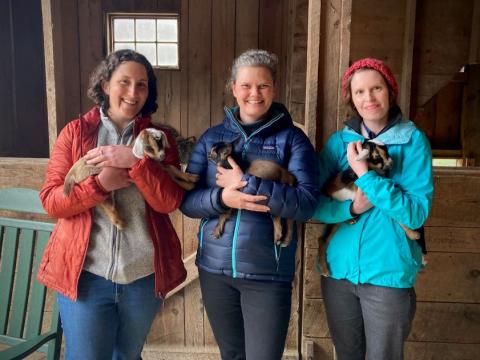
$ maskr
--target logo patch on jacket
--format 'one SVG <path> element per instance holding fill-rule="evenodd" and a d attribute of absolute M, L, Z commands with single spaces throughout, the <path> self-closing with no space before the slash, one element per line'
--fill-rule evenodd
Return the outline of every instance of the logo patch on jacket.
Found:
<path fill-rule="evenodd" d="M 275 146 L 269 145 L 264 145 L 263 148 L 263 150 L 275 150 Z"/>

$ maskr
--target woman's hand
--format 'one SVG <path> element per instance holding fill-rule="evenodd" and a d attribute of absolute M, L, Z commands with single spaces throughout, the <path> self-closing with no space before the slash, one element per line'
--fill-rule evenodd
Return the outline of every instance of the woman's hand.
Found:
<path fill-rule="evenodd" d="M 247 185 L 247 181 L 239 181 L 233 185 L 223 188 L 221 196 L 221 199 L 224 204 L 230 208 L 243 209 L 260 212 L 267 212 L 271 209 L 267 206 L 256 203 L 267 199 L 267 197 L 263 195 L 254 195 L 246 194 L 238 190 Z"/>
<path fill-rule="evenodd" d="M 217 186 L 225 188 L 234 184 L 238 184 L 242 179 L 244 175 L 243 171 L 241 169 L 233 159 L 230 155 L 227 159 L 232 169 L 227 169 L 220 166 L 217 166 L 216 182 Z"/>
<path fill-rule="evenodd" d="M 130 186 L 133 182 L 131 178 L 129 177 L 128 170 L 124 168 L 110 167 L 107 166 L 102 168 L 101 172 L 97 175 L 97 179 L 101 186 L 108 192 L 116 190 Z"/>
<path fill-rule="evenodd" d="M 374 206 L 369 202 L 369 200 L 363 192 L 358 188 L 356 191 L 355 196 L 352 203 L 350 208 L 350 212 L 354 215 L 359 215 L 365 212 Z"/>
<path fill-rule="evenodd" d="M 363 150 L 361 141 L 356 141 L 348 144 L 347 151 L 347 159 L 350 166 L 357 176 L 360 177 L 368 172 L 368 165 L 366 160 L 358 160 L 357 158 L 359 154 Z"/>
<path fill-rule="evenodd" d="M 98 167 L 107 167 L 126 168 L 130 168 L 136 164 L 140 160 L 134 156 L 131 148 L 127 146 L 123 145 L 109 145 L 107 146 L 101 146 L 88 151 L 84 158 L 87 162 L 87 164 L 94 165 Z"/>

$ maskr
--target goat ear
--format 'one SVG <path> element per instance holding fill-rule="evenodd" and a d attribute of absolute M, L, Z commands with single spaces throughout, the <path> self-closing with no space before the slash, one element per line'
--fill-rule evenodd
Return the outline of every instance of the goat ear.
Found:
<path fill-rule="evenodd" d="M 161 131 L 162 134 L 161 139 L 163 148 L 166 149 L 170 147 L 170 145 L 168 141 L 167 136 L 165 132 Z"/>

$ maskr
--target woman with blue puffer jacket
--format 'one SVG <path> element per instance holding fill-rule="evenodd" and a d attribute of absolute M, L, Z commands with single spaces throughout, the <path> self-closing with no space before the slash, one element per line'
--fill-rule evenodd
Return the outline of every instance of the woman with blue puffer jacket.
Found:
<path fill-rule="evenodd" d="M 181 209 L 185 215 L 194 218 L 201 218 L 197 258 L 203 301 L 223 359 L 241 359 L 274 360 L 282 357 L 290 317 L 292 282 L 295 270 L 295 255 L 297 235 L 295 228 L 291 243 L 286 247 L 277 246 L 274 241 L 272 216 L 303 221 L 312 216 L 317 201 L 318 189 L 314 149 L 305 134 L 294 126 L 287 109 L 281 104 L 274 102 L 277 57 L 263 50 L 249 50 L 239 56 L 233 64 L 230 85 L 238 106 L 226 109 L 224 122 L 207 130 L 200 139 L 192 154 L 187 171 L 201 176 L 196 188 L 185 195 Z M 271 160 L 287 169 L 297 179 L 294 187 L 278 182 L 263 179 L 243 172 L 254 159 Z M 233 158 L 229 157 L 230 169 L 219 167 L 208 160 L 208 155 L 214 144 L 220 142 L 233 142 Z M 222 235 L 217 239 L 212 234 L 221 215 L 230 210 L 234 209 L 234 215 L 226 223 Z"/>

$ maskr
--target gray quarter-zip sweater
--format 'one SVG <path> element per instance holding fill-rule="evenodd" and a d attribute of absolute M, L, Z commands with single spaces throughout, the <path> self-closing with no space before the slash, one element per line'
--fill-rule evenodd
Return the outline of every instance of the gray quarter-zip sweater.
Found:
<path fill-rule="evenodd" d="M 113 194 L 115 204 L 126 224 L 126 228 L 119 232 L 98 205 L 94 209 L 93 222 L 90 237 L 88 250 L 83 269 L 99 276 L 120 284 L 127 284 L 153 273 L 154 269 L 154 247 L 147 227 L 145 208 L 145 201 L 136 186 L 132 184 L 131 186 L 117 190 Z M 120 133 L 110 119 L 101 112 L 101 121 L 99 128 L 97 146 L 108 145 L 130 145 L 133 140 L 134 121 L 130 122 L 126 128 Z"/>

